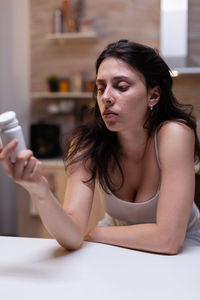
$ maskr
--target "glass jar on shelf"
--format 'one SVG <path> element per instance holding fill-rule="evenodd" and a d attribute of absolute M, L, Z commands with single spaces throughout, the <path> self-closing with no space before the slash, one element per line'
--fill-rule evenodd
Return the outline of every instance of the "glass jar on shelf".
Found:
<path fill-rule="evenodd" d="M 65 76 L 67 77 L 59 77 L 59 81 L 58 85 L 59 89 L 59 92 L 64 93 L 65 93 L 69 92 L 70 86 L 70 82 L 69 77 Z"/>

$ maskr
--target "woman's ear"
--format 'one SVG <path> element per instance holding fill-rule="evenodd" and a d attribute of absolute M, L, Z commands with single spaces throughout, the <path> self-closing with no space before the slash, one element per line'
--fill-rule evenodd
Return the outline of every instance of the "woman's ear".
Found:
<path fill-rule="evenodd" d="M 160 87 L 158 86 L 156 86 L 154 87 L 149 90 L 148 97 L 148 106 L 152 108 L 153 106 L 157 104 L 160 99 Z"/>

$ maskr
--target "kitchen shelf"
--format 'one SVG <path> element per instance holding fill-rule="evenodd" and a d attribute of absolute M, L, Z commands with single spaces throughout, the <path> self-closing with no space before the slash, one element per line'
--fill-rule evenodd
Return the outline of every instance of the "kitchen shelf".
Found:
<path fill-rule="evenodd" d="M 195 61 L 190 57 L 164 57 L 165 62 L 166 62 L 172 71 L 173 72 L 177 73 L 177 75 L 176 76 L 180 74 L 200 74 L 200 67 L 199 63 Z"/>
<path fill-rule="evenodd" d="M 46 38 L 49 40 L 54 40 L 61 41 L 59 40 L 74 41 L 96 41 L 97 39 L 97 34 L 95 32 L 91 31 L 89 32 L 75 32 L 57 33 L 51 33 L 46 35 Z"/>
<path fill-rule="evenodd" d="M 65 93 L 55 92 L 32 92 L 31 94 L 31 98 L 34 99 L 79 99 L 92 99 L 92 93 L 90 92 L 69 92 Z"/>

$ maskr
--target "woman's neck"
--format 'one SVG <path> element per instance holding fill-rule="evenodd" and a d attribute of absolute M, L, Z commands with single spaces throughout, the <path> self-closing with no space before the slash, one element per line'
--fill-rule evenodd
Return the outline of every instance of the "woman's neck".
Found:
<path fill-rule="evenodd" d="M 131 132 L 121 132 L 117 133 L 119 143 L 121 147 L 121 154 L 123 158 L 129 158 L 137 160 L 135 161 L 141 160 L 144 156 L 147 145 L 149 140 L 148 137 L 148 131 L 143 128 L 141 128 Z"/>

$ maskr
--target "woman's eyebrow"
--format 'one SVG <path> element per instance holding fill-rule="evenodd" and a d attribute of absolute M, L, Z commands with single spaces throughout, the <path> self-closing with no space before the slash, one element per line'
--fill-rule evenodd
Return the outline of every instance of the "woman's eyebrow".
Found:
<path fill-rule="evenodd" d="M 101 79 L 97 79 L 96 82 L 97 83 L 101 84 L 105 83 L 105 80 Z"/>
<path fill-rule="evenodd" d="M 124 80 L 126 80 L 130 81 L 130 78 L 127 76 L 121 75 L 119 75 L 114 77 L 113 76 L 112 81 Z M 99 84 L 104 83 L 107 81 L 103 79 L 98 79 L 97 78 L 96 83 L 101 83 Z"/>
<path fill-rule="evenodd" d="M 121 75 L 122 76 L 118 75 L 120 76 L 116 76 L 112 79 L 115 80 L 129 80 L 131 79 L 127 76 Z"/>

